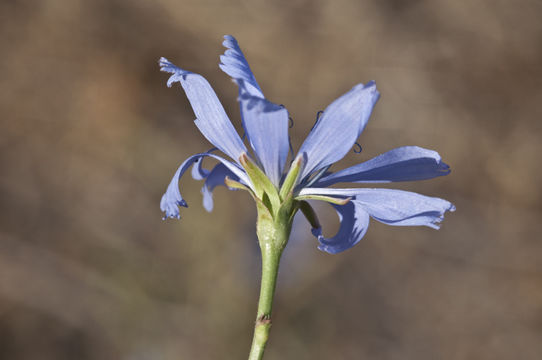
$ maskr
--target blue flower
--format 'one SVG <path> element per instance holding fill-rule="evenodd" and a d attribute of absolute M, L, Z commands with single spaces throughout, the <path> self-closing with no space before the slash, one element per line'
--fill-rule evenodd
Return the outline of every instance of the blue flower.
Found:
<path fill-rule="evenodd" d="M 319 249 L 331 253 L 337 253 L 348 249 L 361 240 L 367 230 L 370 217 L 385 224 L 399 226 L 423 225 L 437 229 L 446 211 L 454 211 L 455 207 L 448 201 L 411 192 L 379 188 L 329 188 L 337 183 L 380 183 L 421 180 L 447 175 L 450 171 L 437 152 L 414 146 L 407 146 L 394 149 L 365 162 L 333 173 L 329 170 L 330 166 L 344 157 L 354 145 L 363 130 L 380 95 L 374 82 L 357 85 L 334 101 L 326 108 L 287 168 L 290 143 L 288 133 L 289 117 L 287 109 L 266 100 L 236 40 L 231 36 L 225 36 L 224 45 L 227 49 L 221 57 L 220 68 L 238 84 L 242 124 L 253 155 L 249 155 L 249 150 L 233 126 L 211 86 L 202 76 L 179 68 L 164 58 L 159 59 L 161 70 L 172 74 L 167 83 L 168 87 L 179 81 L 187 96 L 196 116 L 195 123 L 201 133 L 216 147 L 210 151 L 191 156 L 179 167 L 161 200 L 161 210 L 165 212 L 165 218 L 180 218 L 179 206 L 187 206 L 179 190 L 179 180 L 192 164 L 192 177 L 205 181 L 202 190 L 204 207 L 210 212 L 213 207 L 212 193 L 217 185 L 247 189 L 259 203 L 268 207 L 271 214 L 276 215 L 276 210 L 289 194 L 297 205 L 293 211 L 302 210 L 312 225 L 312 232 L 319 240 Z M 324 237 L 316 215 L 306 200 L 323 200 L 333 205 L 341 221 L 337 234 L 329 238 Z M 202 160 L 206 156 L 219 161 L 211 171 L 202 167 Z M 231 159 L 214 154 L 217 149 Z"/>

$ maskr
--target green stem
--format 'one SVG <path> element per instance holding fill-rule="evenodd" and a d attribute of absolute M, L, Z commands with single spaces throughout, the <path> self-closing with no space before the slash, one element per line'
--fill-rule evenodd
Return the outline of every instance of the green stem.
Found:
<path fill-rule="evenodd" d="M 268 338 L 271 326 L 271 317 L 273 297 L 275 290 L 279 265 L 282 249 L 276 247 L 271 244 L 261 244 L 262 262 L 262 279 L 256 320 L 253 340 L 249 357 L 249 360 L 261 360 L 263 355 Z"/>
<path fill-rule="evenodd" d="M 249 360 L 262 360 L 266 344 L 268 339 L 271 326 L 272 303 L 275 290 L 278 273 L 279 264 L 282 252 L 286 245 L 291 231 L 293 217 L 298 208 L 291 193 L 283 202 L 276 212 L 271 213 L 269 207 L 262 201 L 255 197 L 258 211 L 258 216 L 256 230 L 262 257 L 262 277 L 259 301 L 252 345 L 249 356 Z"/>

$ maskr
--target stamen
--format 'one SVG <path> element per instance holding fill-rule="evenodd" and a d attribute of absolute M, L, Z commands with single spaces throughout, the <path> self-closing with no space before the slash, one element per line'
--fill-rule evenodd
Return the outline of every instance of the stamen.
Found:
<path fill-rule="evenodd" d="M 358 154 L 362 152 L 362 148 L 360 144 L 357 141 L 354 146 L 353 152 Z"/>
<path fill-rule="evenodd" d="M 316 121 L 317 121 L 319 120 L 321 116 L 324 112 L 325 111 L 321 110 L 319 112 L 318 110 L 316 117 Z"/>

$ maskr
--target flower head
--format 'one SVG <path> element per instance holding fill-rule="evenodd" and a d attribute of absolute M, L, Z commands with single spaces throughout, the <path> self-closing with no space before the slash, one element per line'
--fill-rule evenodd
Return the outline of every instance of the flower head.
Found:
<path fill-rule="evenodd" d="M 374 82 L 357 85 L 331 103 L 325 110 L 288 166 L 288 155 L 291 147 L 288 134 L 289 115 L 285 108 L 266 100 L 236 40 L 231 36 L 226 36 L 223 44 L 227 49 L 221 57 L 220 68 L 238 84 L 242 123 L 252 154 L 234 128 L 211 86 L 202 76 L 179 68 L 164 58 L 159 59 L 161 70 L 172 74 L 166 85 L 179 82 L 187 95 L 196 116 L 195 125 L 216 149 L 191 156 L 179 167 L 161 200 L 161 208 L 167 218 L 180 218 L 179 206 L 187 206 L 179 190 L 179 180 L 192 164 L 192 177 L 205 182 L 202 190 L 204 207 L 210 212 L 213 207 L 212 193 L 215 187 L 220 185 L 248 190 L 259 205 L 257 210 L 267 212 L 270 218 L 285 216 L 291 220 L 298 209 L 303 212 L 313 227 L 312 232 L 319 240 L 319 249 L 331 253 L 337 253 L 350 248 L 362 238 L 367 230 L 370 217 L 387 225 L 423 225 L 437 229 L 446 211 L 454 211 L 455 207 L 448 201 L 405 191 L 376 188 L 329 188 L 337 183 L 380 183 L 421 180 L 447 175 L 450 171 L 437 152 L 414 146 L 407 146 L 394 149 L 360 164 L 335 172 L 329 171 L 330 166 L 343 158 L 354 145 L 363 130 L 380 95 Z M 324 237 L 316 215 L 306 200 L 320 200 L 332 204 L 338 213 L 341 223 L 338 233 L 330 238 Z M 219 162 L 211 171 L 202 167 L 203 157 L 215 158 Z M 230 159 L 214 154 L 218 149 Z"/>

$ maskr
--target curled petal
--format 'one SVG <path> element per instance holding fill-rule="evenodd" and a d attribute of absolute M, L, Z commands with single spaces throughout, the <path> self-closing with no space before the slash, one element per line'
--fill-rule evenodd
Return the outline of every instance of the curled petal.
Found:
<path fill-rule="evenodd" d="M 192 168 L 191 174 L 193 179 L 198 180 L 202 180 L 206 179 L 209 175 L 210 174 L 210 170 L 203 168 L 203 160 L 204 159 L 200 158 L 196 160 L 195 159 L 193 167 Z"/>
<path fill-rule="evenodd" d="M 356 85 L 348 92 L 337 99 L 328 106 L 300 148 L 299 153 L 306 153 L 308 159 L 302 175 L 302 179 L 313 172 L 328 166 L 341 159 L 349 152 L 366 125 L 373 108 L 379 97 L 379 93 L 374 82 L 370 82 L 366 85 L 360 84 Z"/>
<path fill-rule="evenodd" d="M 159 62 L 162 71 L 172 73 L 167 83 L 169 87 L 176 82 L 180 82 L 191 104 L 196 117 L 195 124 L 203 135 L 215 146 L 236 161 L 242 153 L 246 152 L 246 148 L 226 114 L 214 91 L 206 79 L 199 75 L 179 68 L 174 65 L 165 58 L 161 58 Z"/>
<path fill-rule="evenodd" d="M 314 186 L 325 187 L 337 183 L 344 182 L 367 183 L 379 183 L 405 181 L 423 180 L 446 175 L 450 173 L 450 169 L 448 165 L 441 161 L 441 157 L 437 152 L 415 146 L 407 146 L 394 149 L 365 162 L 323 177 Z"/>
<path fill-rule="evenodd" d="M 213 192 L 216 187 L 221 185 L 225 185 L 225 178 L 228 177 L 235 181 L 239 181 L 239 177 L 236 175 L 227 167 L 223 163 L 219 163 L 210 171 L 201 190 L 203 197 L 203 205 L 205 209 L 209 212 L 211 212 L 213 208 Z"/>
<path fill-rule="evenodd" d="M 188 168 L 196 161 L 206 156 L 211 157 L 219 161 L 241 180 L 246 184 L 250 184 L 249 180 L 245 172 L 236 165 L 216 155 L 207 153 L 201 153 L 191 156 L 185 160 L 177 170 L 161 200 L 160 205 L 161 210 L 165 213 L 164 219 L 169 218 L 180 218 L 179 206 L 187 207 L 187 203 L 182 197 L 179 188 L 179 181 Z"/>
<path fill-rule="evenodd" d="M 203 158 L 199 158 L 201 159 L 196 160 L 195 164 L 192 168 L 191 174 L 193 179 L 198 180 L 204 180 L 209 175 L 210 171 L 210 170 L 203 168 Z M 219 150 L 215 147 L 207 151 L 207 153 L 211 153 L 217 150 Z"/>
<path fill-rule="evenodd" d="M 325 238 L 322 234 L 321 228 L 313 228 L 312 231 L 313 235 L 317 237 L 319 244 L 318 249 L 329 253 L 334 254 L 347 250 L 359 242 L 365 234 L 369 225 L 369 215 L 362 206 L 358 203 L 351 201 L 344 205 L 333 205 L 338 214 L 340 222 L 340 226 L 336 235 L 330 238 Z"/>
<path fill-rule="evenodd" d="M 224 54 L 220 56 L 221 63 L 219 66 L 224 72 L 237 81 L 241 80 L 245 82 L 247 90 L 250 95 L 263 98 L 264 96 L 252 72 L 248 63 L 235 38 L 230 35 L 225 35 L 224 38 L 223 46 L 227 48 Z"/>
<path fill-rule="evenodd" d="M 270 102 L 263 98 L 250 95 L 246 88 L 245 83 L 240 80 L 240 94 L 239 98 L 244 127 L 251 145 L 266 174 L 277 188 L 280 182 L 285 163 L 287 158 L 289 149 L 288 128 L 288 113 L 285 108 Z"/>

